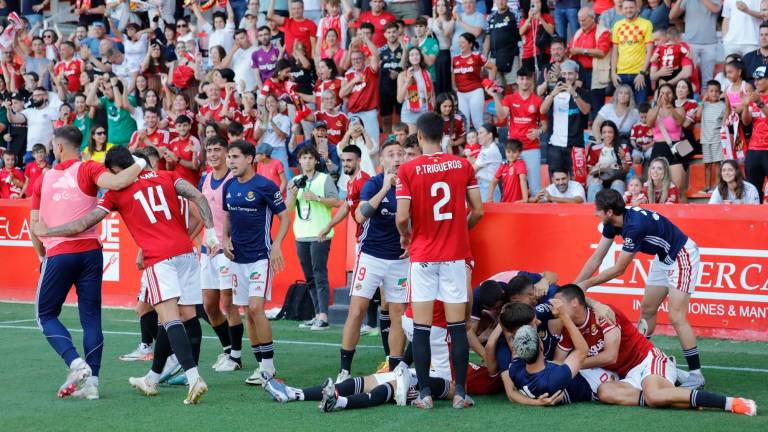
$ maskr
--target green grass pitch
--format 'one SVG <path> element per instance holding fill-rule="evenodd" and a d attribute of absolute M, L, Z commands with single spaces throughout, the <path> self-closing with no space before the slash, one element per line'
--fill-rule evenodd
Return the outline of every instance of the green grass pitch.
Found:
<path fill-rule="evenodd" d="M 768 346 L 763 343 L 732 342 L 712 339 L 701 340 L 699 345 L 710 391 L 750 397 L 758 403 L 758 416 L 753 418 L 715 411 L 700 412 L 582 404 L 545 408 L 530 408 L 513 405 L 502 395 L 476 398 L 477 407 L 459 411 L 451 409 L 449 403 L 438 401 L 432 411 L 386 406 L 370 409 L 321 414 L 313 402 L 274 403 L 260 387 L 246 386 L 243 381 L 253 370 L 256 360 L 244 350 L 244 370 L 231 373 L 216 373 L 209 367 L 221 349 L 209 326 L 203 322 L 204 338 L 201 357 L 201 373 L 209 384 L 209 392 L 198 406 L 184 406 L 185 388 L 161 386 L 159 395 L 151 399 L 139 394 L 128 386 L 127 377 L 144 375 L 150 364 L 145 362 L 128 363 L 117 360 L 118 355 L 132 350 L 139 342 L 137 319 L 131 310 L 104 309 L 105 346 L 101 376 L 101 401 L 58 400 L 55 393 L 66 375 L 65 367 L 46 342 L 34 321 L 34 306 L 27 304 L 0 303 L 0 345 L 2 349 L 2 388 L 0 395 L 0 431 L 154 431 L 165 430 L 194 432 L 214 430 L 307 431 L 475 431 L 544 430 L 629 431 L 768 431 Z M 298 329 L 293 322 L 273 322 L 278 376 L 294 386 L 318 385 L 326 377 L 337 374 L 340 330 L 338 326 L 321 333 Z M 364 374 L 372 371 L 383 358 L 379 337 L 363 336 L 355 358 L 353 374 Z M 656 336 L 653 341 L 668 353 L 682 358 L 677 340 Z M 61 319 L 72 329 L 79 329 L 76 309 L 65 306 Z M 73 332 L 76 345 L 80 344 L 82 333 Z"/>

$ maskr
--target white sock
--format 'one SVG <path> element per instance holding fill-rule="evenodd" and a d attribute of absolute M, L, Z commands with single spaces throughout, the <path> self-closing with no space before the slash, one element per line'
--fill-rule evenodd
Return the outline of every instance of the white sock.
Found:
<path fill-rule="evenodd" d="M 93 385 L 98 386 L 99 384 L 99 380 L 97 376 L 90 376 L 86 381 L 86 385 Z"/>
<path fill-rule="evenodd" d="M 241 351 L 239 350 L 230 350 L 230 357 L 234 359 L 238 359 L 241 358 Z"/>
<path fill-rule="evenodd" d="M 194 367 L 190 369 L 185 371 L 185 374 L 187 378 L 187 380 L 190 385 L 196 381 L 199 377 L 198 368 Z"/>
<path fill-rule="evenodd" d="M 286 386 L 286 392 L 289 398 L 289 399 L 302 401 L 305 400 L 303 391 L 301 389 L 295 388 L 288 386 Z"/>
<path fill-rule="evenodd" d="M 726 397 L 725 410 L 726 411 L 731 411 L 732 409 L 733 398 L 731 397 Z"/>
<path fill-rule="evenodd" d="M 337 402 L 335 408 L 336 409 L 343 409 L 347 406 L 347 402 L 348 402 L 347 398 L 342 396 L 340 396 L 337 398 Z"/>
<path fill-rule="evenodd" d="M 83 365 L 85 362 L 82 358 L 78 357 L 70 363 L 69 367 L 70 369 L 74 369 Z"/>
<path fill-rule="evenodd" d="M 153 382 L 158 383 L 160 379 L 161 375 L 151 370 L 144 376 L 147 378 L 147 379 Z"/>
<path fill-rule="evenodd" d="M 694 370 L 689 370 L 689 373 L 692 374 L 702 375 L 702 373 L 701 369 L 696 369 Z"/>
<path fill-rule="evenodd" d="M 273 359 L 262 359 L 262 361 L 260 365 L 260 367 L 269 371 L 273 371 L 275 370 L 273 362 Z"/>

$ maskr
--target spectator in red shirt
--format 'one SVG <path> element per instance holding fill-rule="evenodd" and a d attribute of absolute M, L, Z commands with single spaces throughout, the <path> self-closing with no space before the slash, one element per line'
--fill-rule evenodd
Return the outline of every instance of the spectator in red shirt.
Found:
<path fill-rule="evenodd" d="M 650 204 L 658 203 L 675 204 L 679 202 L 678 190 L 676 185 L 672 182 L 670 172 L 669 164 L 665 157 L 657 157 L 650 163 L 648 174 L 648 180 L 645 185 L 645 194 Z"/>
<path fill-rule="evenodd" d="M 190 134 L 192 125 L 192 120 L 184 114 L 176 118 L 176 127 L 178 136 L 169 143 L 168 148 L 164 155 L 166 165 L 166 169 L 175 171 L 182 178 L 193 184 L 198 184 L 200 179 L 200 175 L 201 145 L 198 139 Z"/>
<path fill-rule="evenodd" d="M 255 151 L 256 155 L 255 159 L 256 165 L 256 173 L 265 177 L 275 183 L 279 188 L 285 198 L 286 193 L 287 183 L 287 178 L 284 167 L 281 161 L 271 158 L 272 150 L 272 146 L 266 143 L 262 143 L 257 146 Z"/>
<path fill-rule="evenodd" d="M 81 87 L 81 82 L 80 78 L 81 72 L 85 70 L 82 59 L 74 58 L 75 50 L 75 45 L 69 41 L 63 41 L 60 46 L 61 60 L 55 65 L 55 74 L 60 77 L 66 79 L 66 87 L 69 92 L 79 92 Z"/>
<path fill-rule="evenodd" d="M 600 107 L 604 102 L 606 89 L 610 83 L 611 39 L 611 30 L 595 23 L 595 13 L 589 6 L 579 9 L 578 16 L 580 27 L 573 36 L 568 48 L 572 59 L 580 64 L 580 77 L 584 88 L 590 90 L 590 99 L 592 107 Z M 593 120 L 598 110 L 592 110 L 589 120 Z"/>
<path fill-rule="evenodd" d="M 652 82 L 664 83 L 665 82 L 674 85 L 679 81 L 691 77 L 693 65 L 689 57 L 689 50 L 677 40 L 679 36 L 679 32 L 676 27 L 672 26 L 667 29 L 663 34 L 659 36 L 659 42 L 652 54 L 650 63 L 651 67 L 650 71 L 650 75 Z"/>
<path fill-rule="evenodd" d="M 267 19 L 273 21 L 282 27 L 285 34 L 285 46 L 287 54 L 291 56 L 293 49 L 294 41 L 298 40 L 302 42 L 307 52 L 311 53 L 315 52 L 317 40 L 316 38 L 317 30 L 316 24 L 312 21 L 304 18 L 304 5 L 302 0 L 290 0 L 290 17 L 288 18 L 275 14 L 275 0 L 270 0 L 267 15 Z"/>
<path fill-rule="evenodd" d="M 45 158 L 47 154 L 47 148 L 42 144 L 38 143 L 33 146 L 32 153 L 34 160 L 27 164 L 25 167 L 24 173 L 26 178 L 26 182 L 21 194 L 25 194 L 30 185 L 34 185 L 36 181 L 43 173 L 49 169 L 49 165 Z"/>
<path fill-rule="evenodd" d="M 492 93 L 496 104 L 499 121 L 509 118 L 509 140 L 519 140 L 523 145 L 521 157 L 525 164 L 529 176 L 528 180 L 530 187 L 530 195 L 536 195 L 541 188 L 540 168 L 541 164 L 541 151 L 539 138 L 547 128 L 546 116 L 540 113 L 542 100 L 534 91 L 534 70 L 525 68 L 520 68 L 517 73 L 517 91 L 511 95 L 506 96 L 502 101 L 500 93 Z"/>
<path fill-rule="evenodd" d="M 15 167 L 16 161 L 16 155 L 10 152 L 5 152 L 3 155 L 3 167 L 0 171 L 0 199 L 18 199 L 22 197 L 23 188 L 25 187 L 25 177 L 22 171 Z"/>
<path fill-rule="evenodd" d="M 492 196 L 499 182 L 501 183 L 502 191 L 501 202 L 506 203 L 523 203 L 528 202 L 529 192 L 527 181 L 527 170 L 525 162 L 520 158 L 523 150 L 523 144 L 519 140 L 511 139 L 505 145 L 505 154 L 508 161 L 500 165 L 494 177 L 490 180 L 488 196 Z"/>
<path fill-rule="evenodd" d="M 346 72 L 340 94 L 342 98 L 347 98 L 349 115 L 353 114 L 361 119 L 368 135 L 378 150 L 380 131 L 378 120 L 379 88 L 379 74 L 380 60 L 377 48 L 373 45 L 372 41 L 358 36 L 353 41 L 351 45 L 365 44 L 372 53 L 367 65 L 365 55 L 359 50 L 355 50 L 348 54 L 351 60 L 352 67 Z"/>
<path fill-rule="evenodd" d="M 549 54 L 549 45 L 543 46 L 538 42 L 542 39 L 539 33 L 546 32 L 551 37 L 555 32 L 555 27 L 554 18 L 550 15 L 547 1 L 535 0 L 530 1 L 530 9 L 522 11 L 524 17 L 521 21 L 519 30 L 523 40 L 522 52 L 521 56 L 522 66 L 534 71 L 536 63 L 540 66 L 547 62 L 546 54 Z"/>
<path fill-rule="evenodd" d="M 379 48 L 386 44 L 386 40 L 384 36 L 385 27 L 390 23 L 394 22 L 398 19 L 392 14 L 384 10 L 385 0 L 370 0 L 369 5 L 372 10 L 363 12 L 358 8 L 351 5 L 349 0 L 342 0 L 342 7 L 347 18 L 351 20 L 353 18 L 357 20 L 359 24 L 365 23 L 369 23 L 373 25 L 374 29 L 372 40 L 375 46 Z"/>

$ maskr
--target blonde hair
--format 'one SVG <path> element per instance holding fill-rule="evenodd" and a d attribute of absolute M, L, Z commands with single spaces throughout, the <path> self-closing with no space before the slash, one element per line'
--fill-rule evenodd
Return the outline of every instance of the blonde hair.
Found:
<path fill-rule="evenodd" d="M 661 194 L 659 199 L 659 203 L 665 203 L 668 197 L 668 193 L 671 183 L 670 167 L 666 157 L 656 157 L 650 162 L 649 169 L 656 161 L 662 165 L 664 174 L 661 180 Z M 649 204 L 656 203 L 655 198 L 655 185 L 649 174 L 648 183 L 648 196 Z"/>

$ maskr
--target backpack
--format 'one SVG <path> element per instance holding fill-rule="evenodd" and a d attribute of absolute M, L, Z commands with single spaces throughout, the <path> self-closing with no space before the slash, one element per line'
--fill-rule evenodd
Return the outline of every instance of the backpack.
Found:
<path fill-rule="evenodd" d="M 299 321 L 304 321 L 312 319 L 315 315 L 314 307 L 312 301 L 309 291 L 311 286 L 302 280 L 298 280 L 289 286 L 282 308 L 274 319 L 283 319 Z"/>

